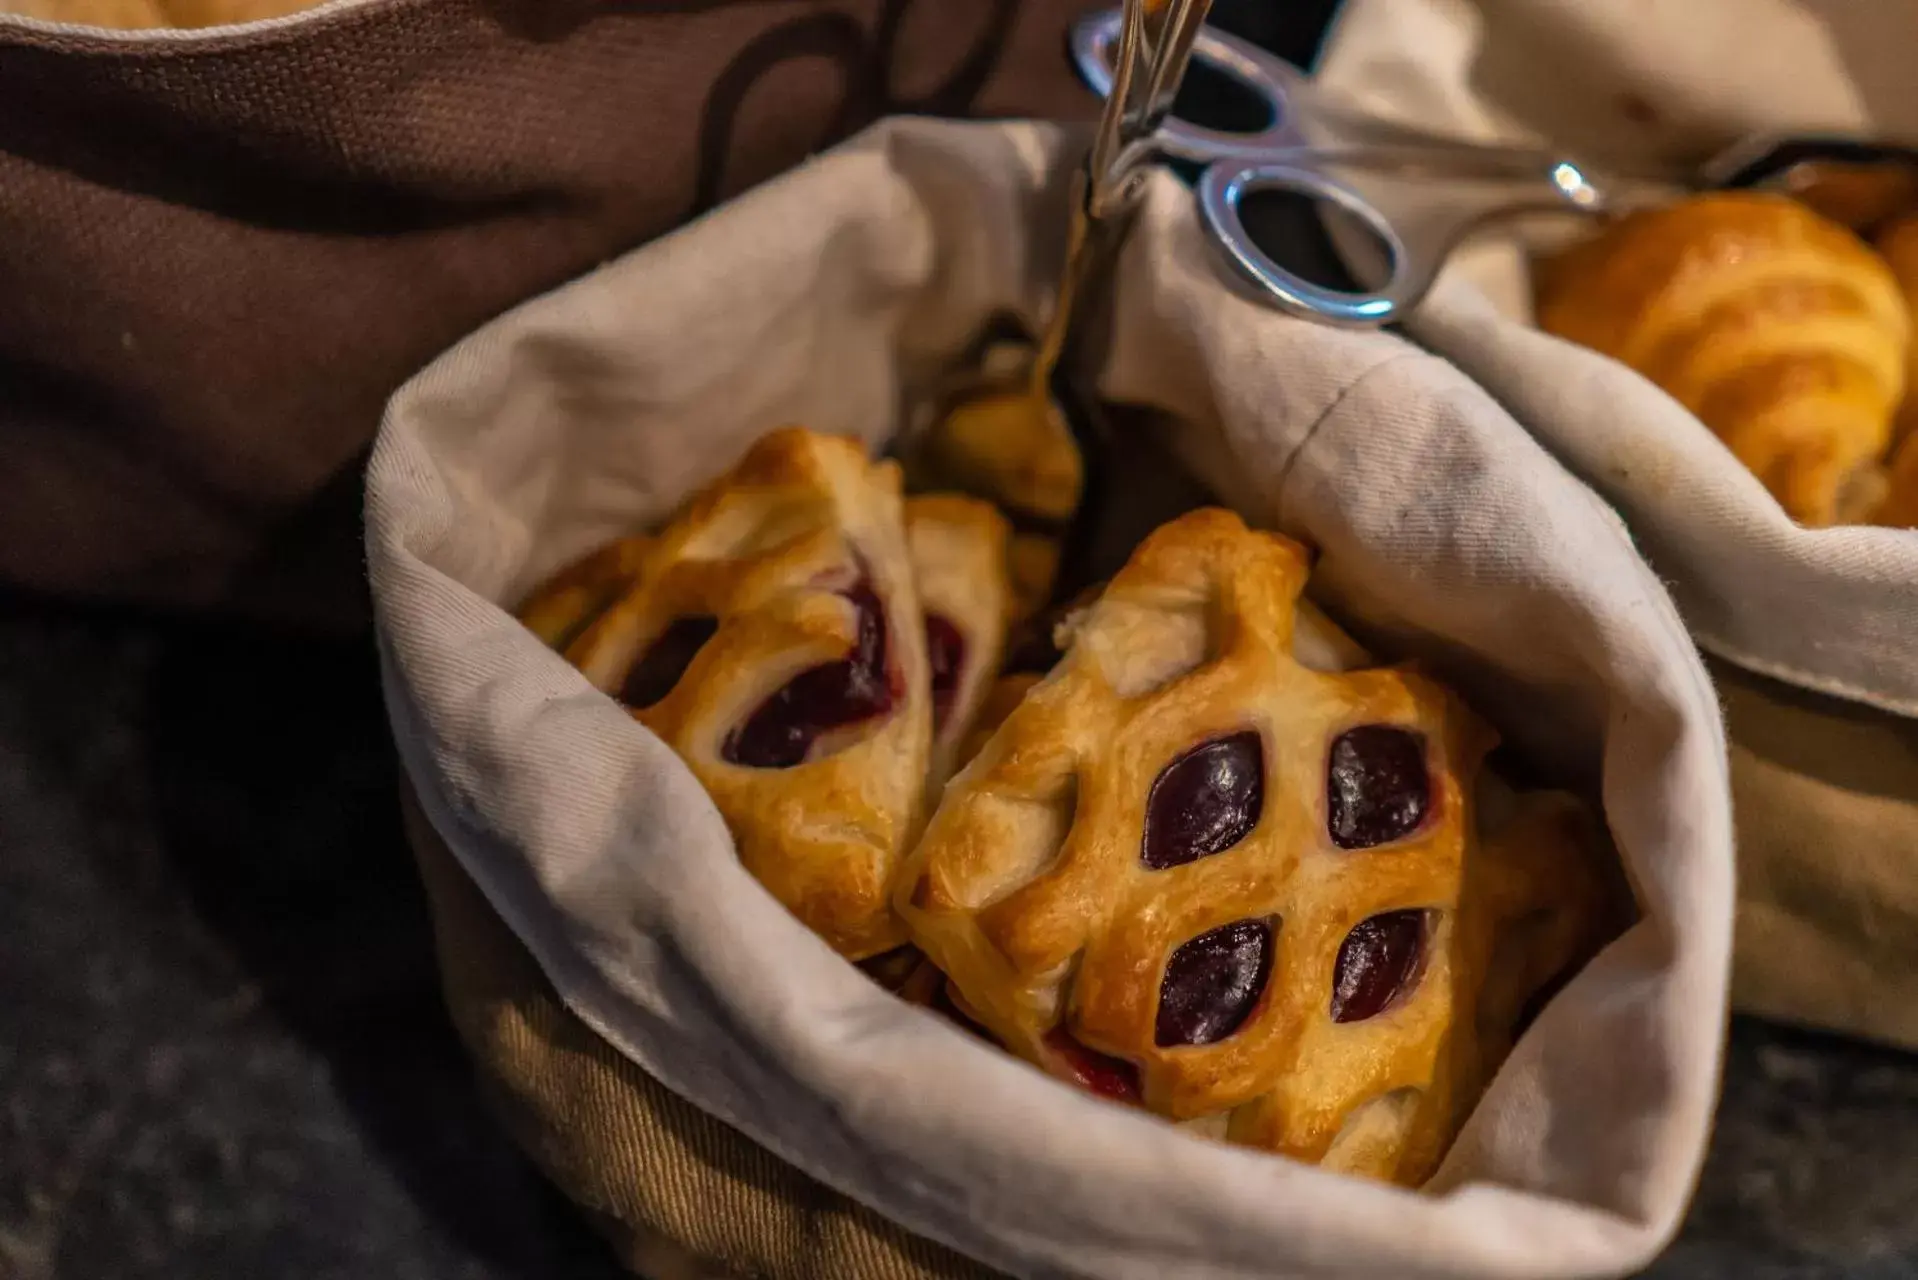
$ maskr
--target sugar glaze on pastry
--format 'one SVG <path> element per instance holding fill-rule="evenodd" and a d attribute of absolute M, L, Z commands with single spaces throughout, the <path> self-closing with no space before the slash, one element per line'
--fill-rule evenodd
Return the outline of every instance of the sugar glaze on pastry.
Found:
<path fill-rule="evenodd" d="M 1309 569 L 1303 548 L 1208 509 L 1162 526 L 1097 598 L 1062 625 L 1064 657 L 1037 681 L 955 780 L 901 873 L 898 902 L 916 943 L 949 978 L 954 1003 L 1008 1049 L 1052 1073 L 1179 1121 L 1205 1121 L 1229 1139 L 1338 1169 L 1416 1185 L 1429 1176 L 1513 1038 L 1528 999 L 1595 949 L 1605 896 L 1589 856 L 1589 817 L 1564 796 L 1511 801 L 1493 839 L 1481 834 L 1478 773 L 1496 735 L 1444 688 L 1408 668 L 1335 670 L 1353 658 L 1334 630 L 1293 653 L 1298 599 Z"/>

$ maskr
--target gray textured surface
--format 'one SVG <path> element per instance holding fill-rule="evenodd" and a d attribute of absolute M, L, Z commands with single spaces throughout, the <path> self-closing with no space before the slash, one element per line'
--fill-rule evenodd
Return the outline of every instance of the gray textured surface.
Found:
<path fill-rule="evenodd" d="M 422 903 L 399 838 L 370 652 L 358 647 L 48 610 L 0 601 L 0 1280 L 363 1280 L 516 1280 L 539 1277 L 597 1280 L 617 1274 L 603 1250 L 485 1120 L 435 994 Z M 1738 1021 L 1734 1025 L 1725 1104 L 1706 1181 L 1685 1235 L 1652 1275 L 1733 1280 L 1918 1277 L 1918 1058 Z"/>
<path fill-rule="evenodd" d="M 397 834 L 389 755 L 380 732 L 371 652 L 218 632 L 58 618 L 0 613 L 0 1280 L 321 1280 L 463 1280 L 618 1276 L 602 1249 L 499 1135 L 482 1112 L 435 990 L 423 902 Z"/>

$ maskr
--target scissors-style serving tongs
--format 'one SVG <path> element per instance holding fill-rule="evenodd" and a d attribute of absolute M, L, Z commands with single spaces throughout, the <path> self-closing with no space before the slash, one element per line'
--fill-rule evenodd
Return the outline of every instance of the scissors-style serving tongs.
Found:
<path fill-rule="evenodd" d="M 1469 234 L 1491 222 L 1542 212 L 1602 213 L 1650 199 L 1667 199 L 1689 189 L 1756 185 L 1782 179 L 1792 161 L 1829 158 L 1842 163 L 1918 164 L 1910 148 L 1840 139 L 1748 138 L 1701 166 L 1655 172 L 1616 166 L 1594 168 L 1554 149 L 1477 144 L 1402 126 L 1328 100 L 1299 70 L 1256 46 L 1207 26 L 1195 38 L 1190 60 L 1233 89 L 1235 129 L 1212 128 L 1172 114 L 1165 118 L 1149 143 L 1158 158 L 1199 174 L 1196 185 L 1203 221 L 1234 267 L 1283 310 L 1322 322 L 1364 327 L 1395 323 L 1425 296 L 1448 257 Z M 1247 204 L 1266 192 L 1290 192 L 1315 204 L 1339 258 L 1361 287 L 1343 290 L 1309 278 L 1275 260 L 1247 229 Z M 1102 11 L 1079 21 L 1072 34 L 1072 56 L 1079 72 L 1095 93 L 1111 95 L 1121 14 Z"/>
<path fill-rule="evenodd" d="M 1005 341 L 1007 326 L 993 325 L 981 339 L 976 369 L 926 401 L 925 413 L 896 438 L 893 447 L 913 487 L 961 490 L 992 501 L 1013 518 L 1018 537 L 1052 545 L 1050 570 L 1043 550 L 1017 557 L 1029 572 L 1021 587 L 1068 596 L 1091 580 L 1089 560 L 1102 486 L 1106 414 L 1092 393 L 1087 320 L 1104 302 L 1114 263 L 1146 171 L 1159 158 L 1153 142 L 1171 107 L 1212 0 L 1129 0 L 1111 15 L 1104 111 L 1072 183 L 1065 249 L 1052 310 L 1031 348 Z"/>

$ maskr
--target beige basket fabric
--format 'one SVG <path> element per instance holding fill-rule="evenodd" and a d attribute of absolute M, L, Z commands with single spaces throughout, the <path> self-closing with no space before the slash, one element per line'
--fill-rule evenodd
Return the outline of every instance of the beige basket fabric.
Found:
<path fill-rule="evenodd" d="M 1755 1013 L 1918 1049 L 1918 722 L 1753 676 L 1725 662 L 1712 667 L 1731 733 L 1731 780 L 1739 833 L 1740 870 L 1733 975 L 1733 1006 Z"/>
<path fill-rule="evenodd" d="M 802 1174 L 725 1124 L 679 1098 L 600 1038 L 564 1006 L 555 990 L 417 809 L 410 789 L 403 786 L 405 827 L 430 900 L 444 995 L 458 1032 L 474 1057 L 498 1114 L 518 1142 L 553 1181 L 598 1220 L 629 1268 L 652 1280 L 989 1280 L 999 1274 L 902 1228 Z"/>
<path fill-rule="evenodd" d="M 1712 666 L 1727 716 L 1740 864 L 1732 1000 L 1740 1010 L 1918 1049 L 1918 554 L 1918 533 L 1855 526 L 1806 531 L 1790 521 L 1737 459 L 1672 399 L 1614 362 L 1523 327 L 1530 295 L 1522 254 L 1500 237 L 1461 262 L 1410 326 L 1416 337 L 1476 379 L 1566 465 L 1615 506 L 1673 594 Z M 1892 51 L 1910 48 L 1918 6 L 1789 0 L 1694 0 L 1686 5 L 1612 6 L 1554 0 L 1348 0 L 1321 69 L 1328 88 L 1377 110 L 1490 142 L 1546 137 L 1571 150 L 1620 158 L 1697 158 L 1747 132 L 1907 135 L 1918 122 L 1918 95 Z"/>

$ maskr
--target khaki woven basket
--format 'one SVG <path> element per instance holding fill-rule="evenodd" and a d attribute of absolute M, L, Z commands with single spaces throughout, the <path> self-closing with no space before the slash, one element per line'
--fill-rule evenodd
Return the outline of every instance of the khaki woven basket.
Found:
<path fill-rule="evenodd" d="M 603 1230 L 628 1268 L 650 1280 L 992 1280 L 1000 1274 L 905 1230 L 779 1160 L 736 1131 L 679 1098 L 600 1038 L 562 1003 L 552 985 L 423 817 L 403 780 L 403 822 L 429 898 L 445 998 L 456 1028 L 473 1058 L 492 1107 L 521 1148 Z"/>

